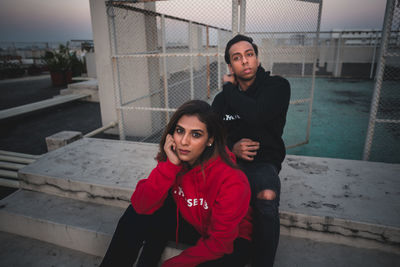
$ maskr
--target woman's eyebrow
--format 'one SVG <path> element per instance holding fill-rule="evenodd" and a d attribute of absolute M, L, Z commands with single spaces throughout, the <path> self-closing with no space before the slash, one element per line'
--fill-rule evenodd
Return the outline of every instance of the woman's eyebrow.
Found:
<path fill-rule="evenodd" d="M 190 131 L 195 132 L 199 132 L 204 133 L 204 131 L 200 129 L 193 129 Z"/>

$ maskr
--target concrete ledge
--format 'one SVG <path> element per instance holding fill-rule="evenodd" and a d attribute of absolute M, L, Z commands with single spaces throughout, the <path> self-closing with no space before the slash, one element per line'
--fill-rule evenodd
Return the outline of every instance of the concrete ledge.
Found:
<path fill-rule="evenodd" d="M 61 95 L 78 94 L 85 94 L 89 96 L 86 100 L 92 102 L 99 102 L 98 83 L 96 79 L 91 79 L 86 81 L 68 84 L 68 88 L 66 89 L 61 90 L 60 93 Z"/>
<path fill-rule="evenodd" d="M 85 98 L 88 96 L 84 94 L 70 94 L 72 95 L 58 96 L 54 97 L 50 99 L 40 101 L 33 103 L 20 106 L 0 111 L 0 120 L 9 118 L 21 115 L 39 110 L 62 104 L 69 102 L 74 101 Z"/>
<path fill-rule="evenodd" d="M 284 163 L 281 174 L 282 190 L 280 207 L 283 231 L 289 235 L 299 234 L 301 238 L 305 233 L 311 238 L 331 240 L 343 244 L 361 244 L 365 246 L 400 252 L 400 206 L 398 200 L 400 193 L 400 181 L 397 177 L 400 172 L 400 164 L 392 164 L 347 160 L 293 156 L 288 155 Z M 96 203 L 126 207 L 138 180 L 147 177 L 156 164 L 154 158 L 158 149 L 157 145 L 151 144 L 84 138 L 57 150 L 49 153 L 19 171 L 22 187 L 28 189 Z"/>
<path fill-rule="evenodd" d="M 16 234 L 36 239 L 90 254 L 99 256 L 103 256 L 106 250 L 112 234 L 124 209 L 101 205 L 82 202 L 70 199 L 51 196 L 41 193 L 20 190 L 0 201 L 0 231 Z"/>
<path fill-rule="evenodd" d="M 311 239 L 315 241 L 341 244 L 354 247 L 372 249 L 376 249 L 392 253 L 400 254 L 400 230 L 399 228 L 353 221 L 330 217 L 320 217 L 281 211 L 280 214 L 281 234 L 295 237 Z"/>
<path fill-rule="evenodd" d="M 77 131 L 62 131 L 60 132 L 52 135 L 45 138 L 46 143 L 47 147 L 47 150 L 50 151 L 57 149 L 73 142 L 81 138 L 82 138 L 82 133 Z"/>
<path fill-rule="evenodd" d="M 147 177 L 156 165 L 154 158 L 158 149 L 157 145 L 151 144 L 106 140 L 90 138 L 84 138 L 59 149 L 43 155 L 43 160 L 39 160 L 20 170 L 18 174 L 21 181 L 22 188 L 97 203 L 125 207 L 129 204 L 130 198 L 139 180 Z"/>
<path fill-rule="evenodd" d="M 0 201 L 0 231 L 11 233 L 35 239 L 100 257 L 104 256 L 118 222 L 125 209 L 106 205 L 94 204 L 76 200 L 30 191 L 20 190 Z M 177 255 L 181 252 L 183 247 L 175 248 L 175 243 L 170 242 L 162 257 L 164 260 Z"/>

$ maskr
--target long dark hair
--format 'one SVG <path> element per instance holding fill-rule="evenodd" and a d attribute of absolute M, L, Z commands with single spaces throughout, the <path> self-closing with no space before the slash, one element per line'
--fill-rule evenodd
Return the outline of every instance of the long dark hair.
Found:
<path fill-rule="evenodd" d="M 168 124 L 162 136 L 159 146 L 159 151 L 156 158 L 159 161 L 167 161 L 167 156 L 164 150 L 167 135 L 169 134 L 173 135 L 177 124 L 180 118 L 185 115 L 195 115 L 200 121 L 206 125 L 208 134 L 208 138 L 214 138 L 213 146 L 207 146 L 203 152 L 196 161 L 194 165 L 202 165 L 206 162 L 216 153 L 221 157 L 223 161 L 233 168 L 237 168 L 236 164 L 230 158 L 226 149 L 226 134 L 220 118 L 212 111 L 211 107 L 207 102 L 200 100 L 192 100 L 181 105 L 173 115 Z"/>

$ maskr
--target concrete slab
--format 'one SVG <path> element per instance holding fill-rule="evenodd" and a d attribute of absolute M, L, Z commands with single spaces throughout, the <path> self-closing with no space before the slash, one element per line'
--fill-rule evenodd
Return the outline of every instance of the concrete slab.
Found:
<path fill-rule="evenodd" d="M 82 132 L 76 131 L 62 131 L 45 138 L 48 151 L 51 151 L 57 149 L 73 142 L 81 138 L 82 138 Z"/>
<path fill-rule="evenodd" d="M 19 176 L 21 180 L 21 186 L 26 189 L 48 193 L 66 197 L 78 199 L 90 202 L 126 207 L 130 201 L 130 197 L 139 180 L 147 177 L 156 165 L 154 158 L 157 152 L 157 146 L 153 144 L 139 143 L 118 141 L 89 138 L 84 138 L 59 149 L 46 154 L 40 159 L 24 168 L 19 171 Z"/>
<path fill-rule="evenodd" d="M 291 267 L 296 266 L 319 267 L 355 266 L 372 267 L 378 266 L 383 267 L 391 267 L 396 266 L 400 260 L 400 256 L 375 250 L 365 249 L 360 249 L 342 245 L 330 244 L 312 241 L 307 239 L 282 236 L 280 240 L 274 267 Z M 99 266 L 102 257 L 94 256 L 48 243 L 7 233 L 0 232 L 0 266 L 27 267 L 25 266 L 38 267 L 56 267 Z"/>
<path fill-rule="evenodd" d="M 38 267 L 74 267 L 79 266 L 92 267 L 99 266 L 102 258 L 97 256 L 90 255 L 74 250 L 58 246 L 37 240 L 19 236 L 3 232 L 0 232 L 0 266 L 27 267 L 25 266 Z"/>
<path fill-rule="evenodd" d="M 295 156 L 288 155 L 284 163 L 281 175 L 282 186 L 281 207 L 281 218 L 282 232 L 289 235 L 312 238 L 316 240 L 346 244 L 370 248 L 383 248 L 400 254 L 400 181 L 397 177 L 400 172 L 400 165 L 359 161 Z M 158 149 L 157 145 L 151 144 L 84 138 L 58 150 L 48 153 L 34 163 L 20 170 L 19 174 L 24 188 L 99 203 L 124 207 L 129 204 L 129 199 L 139 179 L 146 178 L 156 163 L 154 159 Z"/>
<path fill-rule="evenodd" d="M 0 231 L 34 239 L 82 252 L 88 254 L 98 256 L 104 256 L 118 222 L 125 209 L 111 206 L 91 203 L 81 201 L 38 192 L 23 190 L 19 190 L 0 201 Z M 161 258 L 164 260 L 179 254 L 185 246 L 179 243 L 177 248 L 175 242 L 170 241 Z"/>
<path fill-rule="evenodd" d="M 0 201 L 0 231 L 16 234 L 76 250 L 93 255 L 103 256 L 107 248 L 118 221 L 125 209 L 121 208 L 91 203 L 35 192 L 23 190 L 19 190 Z"/>
<path fill-rule="evenodd" d="M 95 102 L 99 102 L 98 84 L 97 79 L 91 79 L 86 81 L 68 84 L 68 88 L 66 89 L 61 90 L 60 93 L 61 95 L 76 94 L 85 94 L 89 96 L 86 100 L 88 101 Z"/>
<path fill-rule="evenodd" d="M 366 248 L 377 248 L 400 253 L 400 182 L 399 178 L 400 164 L 391 164 L 350 160 L 296 156 L 289 155 L 285 161 L 280 175 L 282 183 L 281 212 L 281 219 L 282 233 L 295 236 L 311 238 L 317 240 L 349 245 Z"/>
<path fill-rule="evenodd" d="M 40 101 L 33 103 L 20 106 L 3 110 L 0 111 L 0 120 L 9 118 L 21 115 L 39 110 L 58 105 L 85 98 L 88 96 L 84 94 L 70 94 L 72 95 L 58 96 L 52 98 Z"/>

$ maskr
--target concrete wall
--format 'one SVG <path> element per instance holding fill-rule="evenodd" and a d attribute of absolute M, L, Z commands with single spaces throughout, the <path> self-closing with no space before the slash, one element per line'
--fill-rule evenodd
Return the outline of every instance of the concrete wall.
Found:
<path fill-rule="evenodd" d="M 345 45 L 345 40 L 333 39 L 328 42 L 322 41 L 319 54 L 315 55 L 315 48 L 312 46 L 289 45 L 281 44 L 273 39 L 263 39 L 262 43 L 259 47 L 259 54 L 262 65 L 267 69 L 276 71 L 281 74 L 294 75 L 301 75 L 302 71 L 306 75 L 311 75 L 310 68 L 314 62 L 314 58 L 318 58 L 318 67 L 323 69 L 320 75 L 332 75 L 336 77 L 346 76 L 347 77 L 352 75 L 351 68 L 347 67 L 345 73 L 342 73 L 343 65 L 351 63 L 355 67 L 354 72 L 355 77 L 360 78 L 360 77 L 369 78 L 369 72 L 364 70 L 362 76 L 357 69 L 358 66 L 364 69 L 371 68 L 374 52 L 378 54 L 378 50 L 374 46 L 352 45 L 354 46 Z"/>
<path fill-rule="evenodd" d="M 111 57 L 112 54 L 110 44 L 111 43 L 109 31 L 107 9 L 103 0 L 90 0 L 90 4 L 94 43 L 95 49 L 96 64 L 102 121 L 103 125 L 107 124 L 118 119 L 118 115 L 115 107 L 117 97 L 114 88 L 121 87 L 121 103 L 126 103 L 138 97 L 149 94 L 151 89 L 155 85 L 151 83 L 150 72 L 149 64 L 154 66 L 154 62 L 150 63 L 146 58 L 134 59 L 115 59 L 114 66 Z M 148 41 L 145 29 L 151 27 L 155 27 L 155 21 L 146 20 L 144 16 L 127 16 L 124 18 L 116 16 L 115 20 L 125 19 L 124 23 L 136 26 L 124 28 L 124 40 L 118 43 L 116 48 L 119 53 L 127 54 L 139 51 L 147 51 Z M 151 129 L 151 112 L 143 112 L 138 116 L 134 113 L 126 110 L 122 115 L 125 127 L 125 135 L 144 136 L 150 133 Z M 155 3 L 145 3 L 141 8 L 155 9 Z M 136 104 L 150 107 L 150 100 L 148 99 Z M 113 76 L 114 70 L 113 65 L 118 71 L 119 78 Z M 152 72 L 157 72 L 157 69 L 152 69 Z M 116 21 L 117 26 L 120 21 Z"/>
<path fill-rule="evenodd" d="M 95 54 L 92 52 L 86 52 L 85 57 L 87 73 L 88 77 L 92 78 L 96 78 L 97 77 L 96 68 L 96 63 Z"/>

